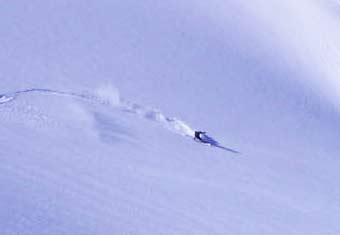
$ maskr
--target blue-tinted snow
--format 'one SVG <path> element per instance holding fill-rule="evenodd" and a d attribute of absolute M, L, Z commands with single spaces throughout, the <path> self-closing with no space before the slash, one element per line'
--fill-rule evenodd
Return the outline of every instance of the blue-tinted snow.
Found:
<path fill-rule="evenodd" d="M 293 0 L 219 1 L 170 1 L 134 0 L 118 1 L 42 0 L 22 1 L 2 1 L 0 12 L 0 187 L 0 234 L 254 234 L 340 234 L 340 201 L 338 140 L 340 136 L 339 115 L 339 10 L 337 1 Z M 199 144 L 185 135 L 196 129 L 205 130 L 225 146 L 242 152 L 237 155 Z"/>

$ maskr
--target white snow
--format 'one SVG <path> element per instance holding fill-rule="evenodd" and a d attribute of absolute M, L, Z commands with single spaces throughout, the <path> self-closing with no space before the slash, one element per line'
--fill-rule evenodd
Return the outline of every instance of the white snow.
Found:
<path fill-rule="evenodd" d="M 5 235 L 68 234 L 180 234 L 301 235 L 340 234 L 340 188 L 338 183 L 340 162 L 339 140 L 340 136 L 339 111 L 339 76 L 340 26 L 338 1 L 301 0 L 247 1 L 243 0 L 179 1 L 126 0 L 122 1 L 38 0 L 24 1 L 2 1 L 0 28 L 0 216 L 0 233 Z M 199 144 L 191 138 L 195 130 L 205 131 L 225 147 L 237 150 L 239 154 Z"/>
<path fill-rule="evenodd" d="M 14 97 L 10 97 L 9 95 L 9 97 L 4 95 L 0 95 L 0 104 L 6 103 L 11 101 L 15 98 Z"/>

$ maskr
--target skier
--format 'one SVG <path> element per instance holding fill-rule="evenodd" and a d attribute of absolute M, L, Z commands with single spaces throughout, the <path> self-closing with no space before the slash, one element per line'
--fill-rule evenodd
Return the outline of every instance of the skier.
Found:
<path fill-rule="evenodd" d="M 207 132 L 201 131 L 195 131 L 194 136 L 194 138 L 195 140 L 207 145 L 214 146 L 218 146 L 219 144 L 216 140 L 211 137 L 207 135 Z"/>
<path fill-rule="evenodd" d="M 203 143 L 210 143 L 204 140 L 204 139 L 206 132 L 200 131 L 195 131 L 194 135 L 194 139 L 195 139 Z"/>
<path fill-rule="evenodd" d="M 202 131 L 195 131 L 194 134 L 194 140 L 195 140 L 204 144 L 207 145 L 218 148 L 231 152 L 235 153 L 239 153 L 238 151 L 222 146 L 220 143 L 213 138 L 207 135 L 206 132 Z"/>

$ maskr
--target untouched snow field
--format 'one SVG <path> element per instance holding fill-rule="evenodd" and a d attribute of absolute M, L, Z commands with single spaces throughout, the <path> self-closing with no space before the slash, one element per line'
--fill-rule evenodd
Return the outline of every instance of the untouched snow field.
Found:
<path fill-rule="evenodd" d="M 37 0 L 25 1 L 1 1 L 0 17 L 0 234 L 8 235 L 111 234 L 176 234 L 191 235 L 205 234 L 331 235 L 340 234 L 340 187 L 339 183 L 340 153 L 338 141 L 340 137 L 340 4 L 334 0 L 300 0 L 249 1 L 241 0 L 182 1 L 127 0 L 123 1 Z M 206 131 L 224 146 L 239 153 L 203 145 L 190 138 L 195 130 Z"/>

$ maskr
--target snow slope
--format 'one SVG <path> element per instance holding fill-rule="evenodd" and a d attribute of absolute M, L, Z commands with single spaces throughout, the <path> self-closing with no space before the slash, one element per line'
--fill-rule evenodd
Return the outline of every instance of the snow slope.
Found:
<path fill-rule="evenodd" d="M 189 1 L 137 1 L 131 0 L 121 1 L 35 0 L 27 1 L 2 1 L 0 28 L 0 224 L 1 234 L 240 234 L 338 234 L 340 213 L 339 158 L 338 140 L 340 136 L 338 75 L 339 71 L 339 4 L 336 0 L 269 1 Z M 226 147 L 241 152 L 237 154 L 201 145 L 187 136 L 197 129 L 207 131 Z"/>

